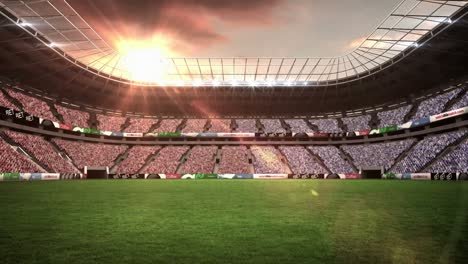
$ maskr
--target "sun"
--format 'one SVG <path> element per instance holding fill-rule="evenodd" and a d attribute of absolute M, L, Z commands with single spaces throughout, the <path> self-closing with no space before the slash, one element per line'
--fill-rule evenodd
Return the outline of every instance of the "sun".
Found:
<path fill-rule="evenodd" d="M 116 45 L 120 55 L 119 68 L 126 72 L 130 75 L 130 79 L 134 81 L 147 82 L 163 82 L 167 73 L 167 58 L 174 57 L 174 52 L 171 52 L 169 40 L 161 36 L 155 36 L 148 40 L 120 40 Z"/>

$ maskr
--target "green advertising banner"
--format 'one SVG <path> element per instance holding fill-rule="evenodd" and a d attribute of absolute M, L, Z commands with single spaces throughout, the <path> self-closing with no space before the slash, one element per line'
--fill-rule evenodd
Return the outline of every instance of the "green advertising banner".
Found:
<path fill-rule="evenodd" d="M 19 181 L 20 179 L 20 173 L 3 173 L 3 181 Z"/>
<path fill-rule="evenodd" d="M 218 175 L 216 174 L 195 174 L 195 179 L 218 179 Z"/>

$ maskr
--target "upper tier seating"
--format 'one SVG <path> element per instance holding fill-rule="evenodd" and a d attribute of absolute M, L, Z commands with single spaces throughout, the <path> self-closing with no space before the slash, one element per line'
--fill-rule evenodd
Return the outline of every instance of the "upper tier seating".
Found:
<path fill-rule="evenodd" d="M 357 168 L 382 167 L 387 170 L 393 165 L 398 156 L 409 148 L 416 140 L 414 139 L 407 139 L 407 140 L 378 143 L 369 144 L 361 145 L 347 145 L 341 146 L 342 150 L 351 156 Z"/>
<path fill-rule="evenodd" d="M 211 122 L 211 126 L 209 130 L 209 132 L 218 133 L 227 133 L 231 132 L 231 119 L 212 119 Z"/>
<path fill-rule="evenodd" d="M 428 170 L 429 172 L 440 173 L 445 172 L 449 172 L 453 173 L 455 172 L 464 173 L 468 173 L 468 141 L 466 140 L 452 151 L 448 153 L 436 162 L 432 164 Z"/>
<path fill-rule="evenodd" d="M 160 146 L 133 146 L 128 153 L 128 156 L 113 169 L 117 173 L 124 173 L 126 174 L 137 173 L 140 168 L 144 165 L 149 156 L 153 154 L 161 148 Z"/>
<path fill-rule="evenodd" d="M 176 132 L 177 128 L 180 124 L 182 120 L 180 119 L 162 119 L 159 125 L 159 126 L 153 131 L 157 133 L 168 132 Z"/>
<path fill-rule="evenodd" d="M 207 121 L 206 119 L 187 119 L 186 125 L 182 130 L 182 132 L 187 133 L 199 133 L 203 132 Z"/>
<path fill-rule="evenodd" d="M 69 161 L 62 158 L 54 148 L 50 142 L 46 141 L 43 137 L 34 135 L 21 133 L 12 131 L 5 131 L 5 134 L 21 146 L 30 153 L 40 162 L 46 166 L 52 171 L 48 172 L 63 173 L 80 173 Z"/>
<path fill-rule="evenodd" d="M 186 146 L 168 146 L 161 149 L 154 160 L 149 163 L 148 166 L 142 169 L 141 173 L 147 173 L 168 174 L 175 174 L 180 163 L 182 157 L 187 151 L 190 148 Z"/>
<path fill-rule="evenodd" d="M 42 173 L 47 172 L 36 164 L 28 157 L 15 151 L 12 146 L 11 146 L 0 137 L 0 173 L 14 172 L 25 173 Z"/>
<path fill-rule="evenodd" d="M 436 135 L 432 135 L 425 138 L 417 143 L 407 154 L 404 159 L 400 160 L 391 171 L 395 173 L 405 173 L 418 172 L 422 170 L 424 166 L 437 156 L 438 154 L 448 146 L 466 134 L 467 130 L 465 129 L 461 131 L 459 130 L 447 133 Z"/>
<path fill-rule="evenodd" d="M 125 128 L 123 132 L 136 133 L 147 133 L 153 125 L 157 123 L 159 121 L 156 119 L 142 118 L 138 118 L 132 117 L 129 120 L 129 126 Z"/>
<path fill-rule="evenodd" d="M 75 109 L 68 108 L 57 104 L 55 104 L 55 107 L 57 111 L 63 118 L 65 124 L 70 125 L 77 126 L 82 128 L 86 128 L 89 127 L 88 121 L 90 117 L 89 113 Z"/>
<path fill-rule="evenodd" d="M 250 173 L 249 167 L 248 154 L 248 149 L 244 146 L 222 146 L 222 156 L 219 165 L 218 169 L 218 173 L 222 174 L 235 173 L 241 174 L 246 173 Z"/>
<path fill-rule="evenodd" d="M 280 120 L 278 119 L 261 119 L 261 123 L 263 124 L 265 133 L 284 133 L 286 132 L 284 128 L 283 128 Z"/>
<path fill-rule="evenodd" d="M 255 119 L 237 119 L 236 122 L 237 125 L 236 132 L 241 133 L 255 133 L 257 132 L 256 121 Z"/>
<path fill-rule="evenodd" d="M 281 174 L 288 173 L 287 167 L 280 158 L 280 154 L 281 155 L 277 149 L 271 146 L 254 146 L 250 148 L 254 157 L 253 162 L 255 170 L 255 173 L 262 174 L 267 174 L 272 173 Z"/>
<path fill-rule="evenodd" d="M 113 116 L 98 114 L 96 114 L 96 117 L 99 123 L 98 128 L 99 130 L 104 131 L 118 132 L 122 131 L 122 126 L 125 122 L 126 121 L 126 117 L 118 116 Z"/>
<path fill-rule="evenodd" d="M 468 91 L 467 91 L 460 100 L 453 105 L 451 106 L 449 110 L 453 110 L 461 108 L 468 106 Z"/>
<path fill-rule="evenodd" d="M 328 133 L 339 133 L 343 132 L 341 128 L 338 125 L 338 121 L 335 119 L 312 119 L 314 120 L 309 120 L 310 123 L 317 126 L 319 132 Z"/>
<path fill-rule="evenodd" d="M 87 143 L 82 142 L 65 140 L 61 139 L 52 139 L 61 149 L 63 149 L 74 162 L 74 163 L 78 168 L 82 169 L 86 166 L 103 167 L 112 167 L 116 158 L 120 155 L 127 150 L 128 146 L 118 145 Z"/>
<path fill-rule="evenodd" d="M 370 128 L 369 123 L 371 119 L 371 115 L 363 115 L 359 116 L 349 117 L 342 118 L 343 123 L 347 126 L 348 132 L 367 130 L 371 129 Z"/>
<path fill-rule="evenodd" d="M 10 96 L 18 100 L 22 105 L 24 111 L 32 115 L 53 121 L 57 122 L 57 120 L 52 113 L 48 104 L 44 101 L 40 99 L 16 91 L 11 89 L 6 89 L 6 90 Z"/>
<path fill-rule="evenodd" d="M 441 113 L 442 113 L 447 103 L 458 95 L 462 90 L 459 88 L 444 93 L 434 97 L 431 97 L 421 102 L 415 114 L 412 118 L 412 120 L 416 120 L 425 117 L 427 117 Z"/>
<path fill-rule="evenodd" d="M 286 123 L 290 126 L 292 134 L 293 133 L 310 133 L 314 131 L 307 125 L 307 123 L 302 119 L 286 119 L 285 122 Z"/>
<path fill-rule="evenodd" d="M 323 161 L 325 165 L 332 173 L 357 173 L 347 161 L 343 159 L 338 148 L 334 146 L 312 146 L 308 147 L 312 152 L 320 157 Z"/>
<path fill-rule="evenodd" d="M 286 158 L 291 169 L 293 173 L 302 174 L 312 173 L 319 174 L 326 174 L 327 170 L 313 157 L 309 151 L 303 147 L 295 146 L 281 146 L 279 148 Z"/>
<path fill-rule="evenodd" d="M 411 109 L 412 105 L 407 105 L 395 109 L 379 112 L 378 111 L 377 115 L 380 121 L 380 123 L 379 127 L 386 127 L 391 126 L 400 125 L 404 123 L 404 119 Z"/>
<path fill-rule="evenodd" d="M 215 158 L 217 151 L 217 146 L 194 146 L 189 152 L 187 156 L 187 161 L 182 164 L 180 171 L 183 173 L 213 173 L 214 166 L 215 162 Z"/>

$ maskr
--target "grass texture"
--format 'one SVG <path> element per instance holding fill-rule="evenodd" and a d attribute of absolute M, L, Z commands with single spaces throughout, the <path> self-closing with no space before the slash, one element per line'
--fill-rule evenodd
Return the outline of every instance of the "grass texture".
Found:
<path fill-rule="evenodd" d="M 392 263 L 464 263 L 468 257 L 468 182 L 436 182 L 364 180 L 104 180 L 84 181 L 24 182 L 0 182 L 0 263 L 173 263 Z"/>

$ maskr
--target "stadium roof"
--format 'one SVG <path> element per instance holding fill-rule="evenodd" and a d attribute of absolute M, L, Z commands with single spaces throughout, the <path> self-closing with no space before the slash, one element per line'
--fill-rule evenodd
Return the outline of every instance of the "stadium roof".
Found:
<path fill-rule="evenodd" d="M 355 50 L 345 55 L 336 57 L 256 57 L 166 58 L 148 56 L 145 63 L 135 68 L 128 67 L 129 58 L 125 57 L 110 45 L 64 0 L 11 1 L 0 0 L 0 6 L 15 16 L 4 13 L 2 14 L 68 60 L 81 68 L 105 78 L 124 83 L 152 86 L 313 86 L 335 85 L 352 81 L 371 75 L 392 65 L 415 50 L 441 31 L 440 27 L 447 27 L 453 23 L 452 19 L 468 2 L 464 1 L 428 1 L 403 0 Z"/>

